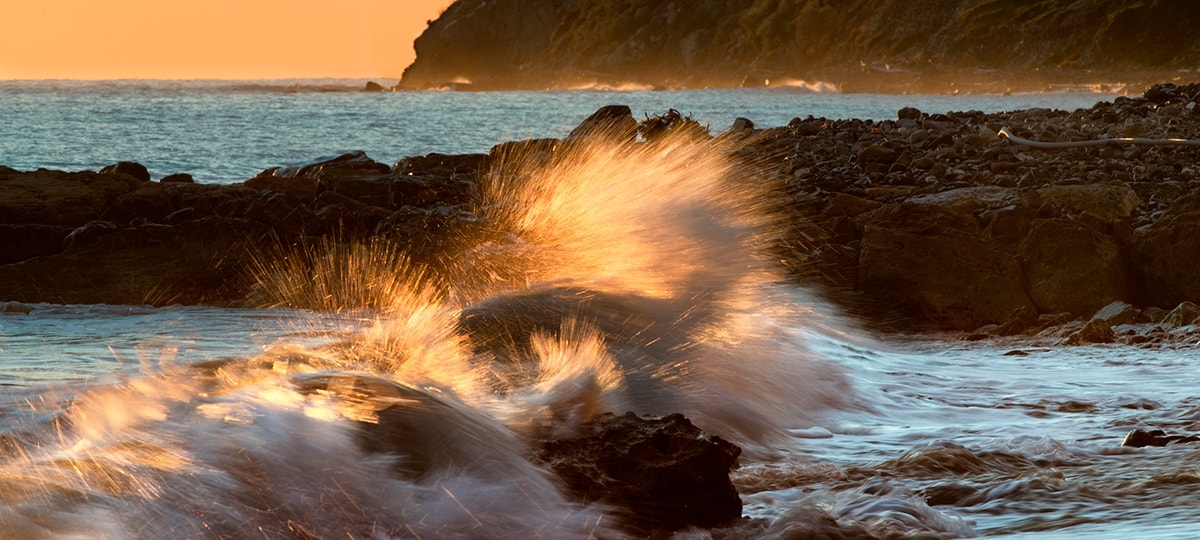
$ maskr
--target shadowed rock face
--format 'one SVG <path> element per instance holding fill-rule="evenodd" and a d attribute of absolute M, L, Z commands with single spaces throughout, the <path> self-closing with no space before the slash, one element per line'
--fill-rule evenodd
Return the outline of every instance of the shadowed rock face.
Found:
<path fill-rule="evenodd" d="M 1113 82 L 1115 72 L 1145 83 L 1139 72 L 1157 71 L 1161 77 L 1200 61 L 1200 37 L 1192 29 L 1200 25 L 1200 12 L 1185 2 L 1128 2 L 1116 0 L 1093 0 L 1014 2 L 1003 0 L 907 0 L 823 2 L 812 0 L 644 0 L 618 3 L 605 0 L 458 0 L 416 40 L 417 59 L 405 72 L 400 86 L 411 88 L 440 87 L 456 81 L 470 81 L 475 88 L 536 88 L 633 83 L 660 87 L 761 86 L 790 79 L 837 82 L 844 91 L 913 90 L 942 92 L 974 88 L 1043 88 L 1046 83 Z"/>

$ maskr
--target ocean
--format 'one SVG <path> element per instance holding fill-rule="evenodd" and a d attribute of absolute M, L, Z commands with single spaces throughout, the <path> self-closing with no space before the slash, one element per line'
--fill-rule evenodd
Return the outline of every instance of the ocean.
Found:
<path fill-rule="evenodd" d="M 858 326 L 813 291 L 785 284 L 756 253 L 760 210 L 721 183 L 730 164 L 684 147 L 623 157 L 596 150 L 532 183 L 490 194 L 497 216 L 521 233 L 511 244 L 478 246 L 448 284 L 435 285 L 403 263 L 383 271 L 400 278 L 382 309 L 341 311 L 39 304 L 0 314 L 0 538 L 616 538 L 624 535 L 604 505 L 573 502 L 524 454 L 523 437 L 546 426 L 568 431 L 597 412 L 683 413 L 701 427 L 744 448 L 733 477 L 747 519 L 718 529 L 679 531 L 676 538 L 1192 538 L 1200 501 L 1197 445 L 1139 448 L 1120 446 L 1132 428 L 1192 429 L 1200 419 L 1200 399 L 1193 391 L 1195 345 L 1037 347 L 1018 341 L 960 341 L 956 336 L 875 334 Z M 677 109 L 720 132 L 739 116 L 768 128 L 798 117 L 885 119 L 907 105 L 929 112 L 1087 107 L 1113 95 L 1081 92 L 950 96 L 845 95 L 800 88 L 777 90 L 361 93 L 359 81 L 150 82 L 0 81 L 0 163 L 14 168 L 95 169 L 120 160 L 143 162 L 155 178 L 184 171 L 203 183 L 237 183 L 264 169 L 359 149 L 383 163 L 426 153 L 484 152 L 501 141 L 531 137 L 560 137 L 602 104 L 628 104 L 637 116 Z M 529 344 L 505 353 L 473 349 L 456 330 L 461 315 L 486 313 L 525 329 Z M 361 434 L 385 410 L 398 410 L 411 427 L 383 453 L 363 449 Z M 522 308 L 532 304 L 559 314 L 562 327 L 544 333 Z M 502 286 L 485 278 L 495 268 L 539 278 L 525 287 Z"/>

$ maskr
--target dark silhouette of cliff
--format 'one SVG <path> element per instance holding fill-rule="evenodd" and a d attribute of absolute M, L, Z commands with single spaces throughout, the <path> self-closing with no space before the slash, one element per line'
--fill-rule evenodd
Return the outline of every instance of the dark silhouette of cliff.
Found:
<path fill-rule="evenodd" d="M 1181 0 L 487 0 L 457 0 L 415 41 L 416 61 L 404 72 L 401 88 L 431 88 L 459 82 L 478 88 L 536 88 L 636 84 L 667 88 L 763 86 L 799 80 L 832 82 L 846 91 L 952 91 L 958 89 L 1036 88 L 1055 83 L 1147 82 L 1169 78 L 1195 79 L 1200 61 L 1200 3 Z"/>

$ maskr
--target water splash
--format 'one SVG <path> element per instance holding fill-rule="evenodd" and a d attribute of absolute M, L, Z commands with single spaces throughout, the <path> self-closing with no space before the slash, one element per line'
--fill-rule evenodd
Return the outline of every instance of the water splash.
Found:
<path fill-rule="evenodd" d="M 371 319 L 357 336 L 333 335 L 325 346 L 275 345 L 259 357 L 174 367 L 167 362 L 119 384 L 104 384 L 55 400 L 53 426 L 16 441 L 0 465 L 0 523 L 23 537 L 222 537 L 256 530 L 269 537 L 611 536 L 603 507 L 566 501 L 544 471 L 527 461 L 521 437 L 567 435 L 602 412 L 684 413 L 700 427 L 765 454 L 786 438 L 786 428 L 809 425 L 824 411 L 844 404 L 850 388 L 838 369 L 815 358 L 796 326 L 836 326 L 815 303 L 796 304 L 794 290 L 782 284 L 764 248 L 769 245 L 775 219 L 760 197 L 764 187 L 740 176 L 724 142 L 669 136 L 649 143 L 571 143 L 553 155 L 523 156 L 497 165 L 485 182 L 479 217 L 488 225 L 472 249 L 446 257 L 451 263 L 435 272 L 415 267 L 387 244 L 323 245 L 287 259 L 264 262 L 255 295 L 261 303 L 370 314 Z"/>

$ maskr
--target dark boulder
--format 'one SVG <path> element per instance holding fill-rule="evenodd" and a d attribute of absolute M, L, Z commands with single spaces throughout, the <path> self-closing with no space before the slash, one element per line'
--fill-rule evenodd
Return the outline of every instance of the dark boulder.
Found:
<path fill-rule="evenodd" d="M 1015 258 L 994 247 L 982 235 L 977 220 L 968 213 L 936 205 L 907 203 L 889 205 L 859 217 L 864 229 L 860 251 L 858 276 L 860 289 L 878 299 L 896 303 L 918 319 L 937 323 L 943 327 L 968 330 L 990 323 L 1002 323 L 1019 308 L 1034 309 L 1021 283 L 1019 266 Z"/>
<path fill-rule="evenodd" d="M 593 113 L 572 130 L 565 141 L 569 143 L 575 142 L 604 141 L 620 144 L 634 142 L 637 135 L 638 123 L 633 116 L 630 108 L 625 105 L 608 105 L 602 107 Z"/>
<path fill-rule="evenodd" d="M 105 167 L 98 171 L 102 174 L 122 174 L 127 175 L 141 182 L 149 182 L 151 178 L 147 168 L 139 163 L 126 161 L 122 161 Z"/>
<path fill-rule="evenodd" d="M 481 154 L 450 155 L 438 153 L 430 153 L 425 155 L 409 157 L 400 160 L 393 166 L 392 171 L 400 175 L 423 176 L 445 176 L 466 175 L 473 176 L 486 170 L 489 163 L 489 154 Z"/>
<path fill-rule="evenodd" d="M 1093 319 L 1085 323 L 1083 327 L 1069 335 L 1064 344 L 1071 345 L 1080 345 L 1098 343 L 1113 343 L 1117 341 L 1117 336 L 1108 323 L 1098 319 Z"/>
<path fill-rule="evenodd" d="M 175 173 L 162 177 L 159 181 L 159 183 L 186 183 L 188 184 L 195 183 L 193 176 L 187 173 Z"/>
<path fill-rule="evenodd" d="M 1119 245 L 1112 237 L 1098 232 L 1074 220 L 1055 218 L 1035 221 L 1020 246 L 1020 258 L 1024 266 L 1029 295 L 1041 313 L 1069 312 L 1081 316 L 1087 316 L 1115 301 L 1127 298 L 1130 292 L 1128 271 Z"/>
<path fill-rule="evenodd" d="M 1136 264 L 1144 281 L 1144 288 L 1147 295 L 1146 303 L 1156 305 L 1173 305 L 1182 301 L 1200 299 L 1200 273 L 1195 270 L 1200 264 L 1200 205 L 1200 193 L 1192 193 L 1174 201 L 1155 222 L 1138 229 L 1135 235 Z"/>
<path fill-rule="evenodd" d="M 1157 447 L 1161 447 L 1177 443 L 1183 443 L 1200 442 L 1200 436 L 1168 434 L 1163 430 L 1159 429 L 1146 430 L 1140 429 L 1134 429 L 1127 434 L 1123 440 L 1121 446 L 1138 448 L 1152 446 Z"/>
<path fill-rule="evenodd" d="M 736 465 L 740 450 L 737 446 L 701 431 L 683 416 L 675 414 L 655 419 L 628 413 L 622 416 L 604 414 L 582 428 L 577 437 L 562 439 L 535 441 L 533 445 L 534 460 L 544 465 L 561 480 L 568 493 L 580 501 L 597 502 L 613 506 L 625 525 L 636 531 L 677 530 L 691 526 L 706 527 L 717 526 L 741 517 L 742 503 L 728 475 Z"/>
<path fill-rule="evenodd" d="M 161 184 L 147 183 L 136 190 L 122 195 L 100 215 L 100 219 L 108 221 L 112 221 L 124 225 L 135 221 L 142 222 L 161 223 L 167 215 L 176 211 Z"/>
<path fill-rule="evenodd" d="M 336 156 L 324 158 L 306 164 L 278 167 L 266 170 L 259 175 L 270 175 L 283 178 L 310 177 L 321 179 L 328 175 L 335 174 L 342 176 L 352 176 L 375 175 L 387 173 L 390 169 L 387 165 L 373 161 L 362 151 L 353 151 Z"/>

